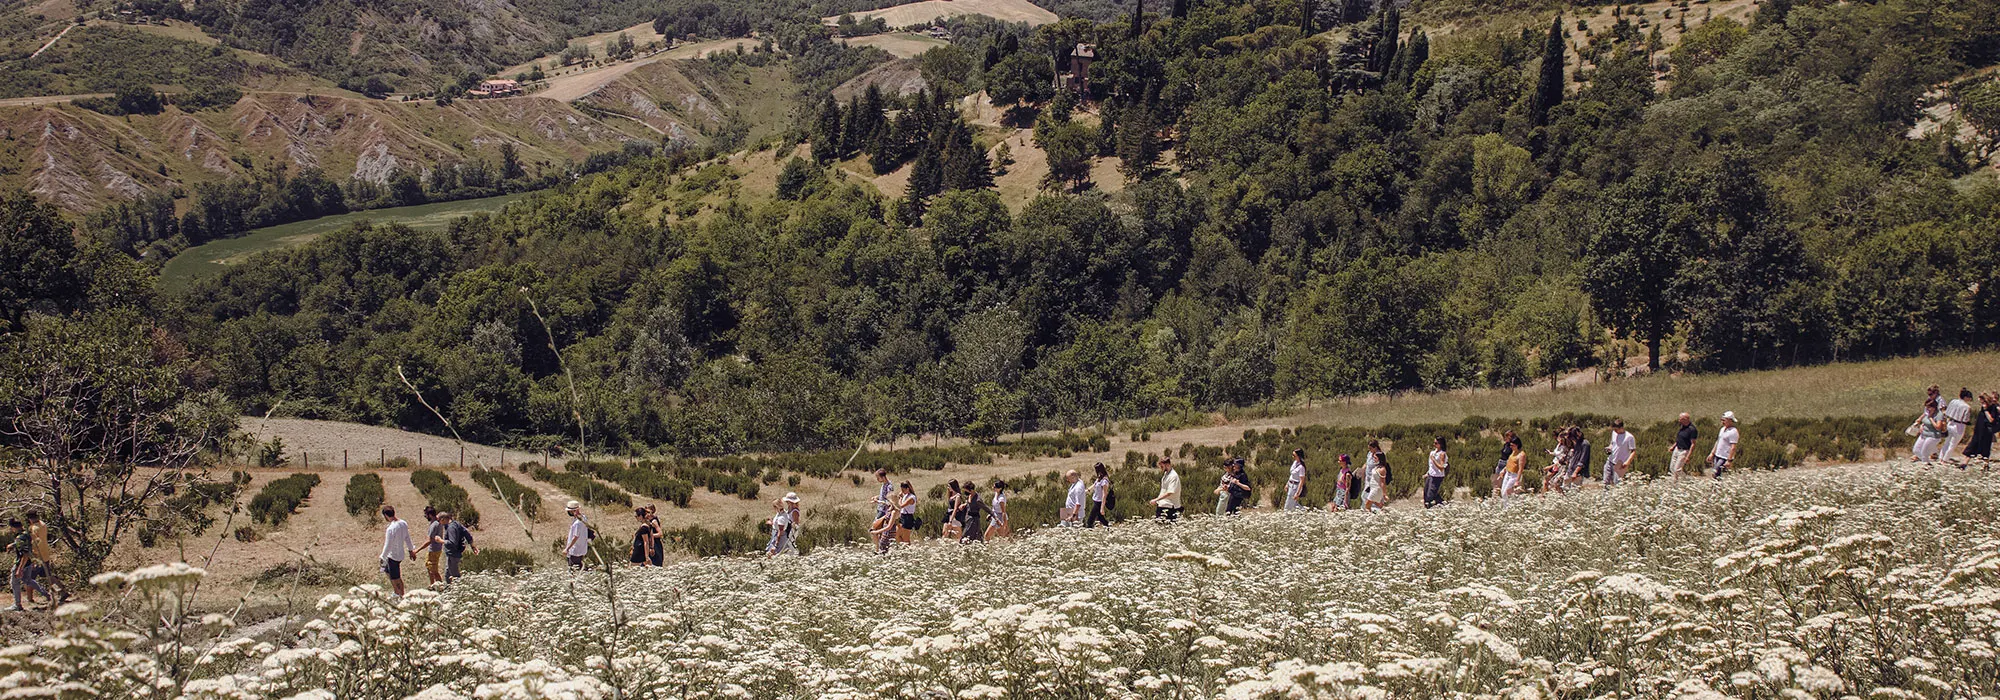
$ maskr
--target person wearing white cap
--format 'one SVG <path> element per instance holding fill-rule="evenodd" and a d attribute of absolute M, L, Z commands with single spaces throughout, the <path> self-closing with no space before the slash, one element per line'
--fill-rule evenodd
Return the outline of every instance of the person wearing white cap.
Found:
<path fill-rule="evenodd" d="M 1720 479 L 1736 457 L 1739 444 L 1739 437 L 1734 411 L 1725 411 L 1721 417 L 1722 425 L 1711 453 L 1711 462 L 1714 478 Z"/>
<path fill-rule="evenodd" d="M 796 544 L 800 497 L 794 492 L 789 492 L 775 505 L 776 513 L 770 521 L 771 537 L 766 549 L 767 556 L 774 556 L 778 554 L 799 554 Z"/>
<path fill-rule="evenodd" d="M 564 550 L 570 569 L 581 569 L 593 535 L 586 522 L 581 510 L 581 504 L 577 501 L 571 500 L 566 503 L 565 510 L 572 519 L 565 544 Z"/>

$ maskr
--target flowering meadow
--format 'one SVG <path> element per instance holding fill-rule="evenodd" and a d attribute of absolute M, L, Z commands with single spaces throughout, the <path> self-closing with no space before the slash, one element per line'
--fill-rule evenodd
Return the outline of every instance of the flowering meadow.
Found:
<path fill-rule="evenodd" d="M 444 594 L 420 590 L 397 602 L 372 585 L 320 600 L 317 619 L 260 637 L 234 640 L 227 617 L 179 613 L 173 602 L 200 578 L 199 570 L 176 564 L 99 578 L 125 592 L 98 609 L 68 605 L 57 635 L 0 652 L 0 697 L 433 698 L 1981 698 L 2000 695 L 2000 481 L 1988 471 L 1891 465 L 1654 482 L 1580 494 L 1363 514 L 1274 514 L 1043 532 L 998 544 L 925 544 L 880 557 L 860 548 L 828 548 L 805 557 L 710 559 L 657 569 L 469 577 Z"/>

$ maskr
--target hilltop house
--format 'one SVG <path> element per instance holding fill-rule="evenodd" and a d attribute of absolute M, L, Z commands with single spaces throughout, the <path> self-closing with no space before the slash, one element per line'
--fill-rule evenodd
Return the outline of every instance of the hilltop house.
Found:
<path fill-rule="evenodd" d="M 519 95 L 523 92 L 518 82 L 510 79 L 495 79 L 482 81 L 477 87 L 467 91 L 468 96 L 474 98 L 505 97 Z"/>
<path fill-rule="evenodd" d="M 1070 89 L 1081 95 L 1087 95 L 1089 88 L 1089 68 L 1095 57 L 1095 44 L 1078 43 L 1070 55 L 1068 70 L 1056 75 L 1056 87 Z"/>

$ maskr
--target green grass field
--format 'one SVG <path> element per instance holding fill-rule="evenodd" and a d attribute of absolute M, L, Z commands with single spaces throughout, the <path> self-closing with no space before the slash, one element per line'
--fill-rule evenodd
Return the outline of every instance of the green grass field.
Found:
<path fill-rule="evenodd" d="M 181 289 L 198 279 L 219 274 L 231 266 L 243 263 L 258 253 L 306 244 L 327 233 L 345 228 L 357 222 L 398 223 L 417 229 L 442 229 L 454 219 L 472 214 L 496 212 L 509 203 L 524 197 L 526 192 L 494 197 L 354 212 L 257 229 L 242 237 L 215 241 L 188 249 L 167 262 L 161 273 L 161 283 L 169 290 Z"/>
<path fill-rule="evenodd" d="M 2000 389 L 2000 352 L 1979 352 L 1717 375 L 1647 376 L 1550 392 L 1546 383 L 1512 390 L 1485 390 L 1327 401 L 1296 411 L 1272 411 L 1300 424 L 1371 426 L 1459 421 L 1468 416 L 1529 419 L 1569 412 L 1625 416 L 1628 420 L 1646 422 L 1671 419 L 1683 411 L 1712 418 L 1733 410 L 1746 421 L 1772 417 L 1810 418 L 1909 414 L 1913 419 L 1921 410 L 1925 387 L 1935 384 L 1954 397 L 1960 387 L 1970 387 L 1975 394 Z"/>

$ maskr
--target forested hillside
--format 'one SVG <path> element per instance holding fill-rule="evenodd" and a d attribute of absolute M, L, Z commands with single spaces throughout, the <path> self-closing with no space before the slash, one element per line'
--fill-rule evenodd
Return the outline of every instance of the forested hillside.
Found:
<path fill-rule="evenodd" d="M 201 368 L 190 381 L 219 388 L 244 410 L 384 423 L 502 443 L 573 442 L 580 431 L 594 447 L 695 453 L 820 447 L 921 432 L 980 435 L 1165 411 L 1383 391 L 1517 385 L 1582 367 L 1732 370 L 1991 345 L 2000 335 L 1995 239 L 2000 239 L 2000 191 L 1976 153 L 1990 151 L 1974 129 L 1914 129 L 1933 104 L 1974 103 L 1986 84 L 1960 78 L 2000 60 L 1996 2 L 1766 3 L 1747 24 L 1661 3 L 1582 29 L 1600 9 L 1526 15 L 1513 25 L 1425 29 L 1422 9 L 1344 15 L 1284 2 L 1253 0 L 1168 5 L 1105 25 L 1073 19 L 963 47 L 954 82 L 906 101 L 877 94 L 824 103 L 798 130 L 798 154 L 765 192 L 729 166 L 663 157 L 579 180 L 443 233 L 361 228 L 263 259 L 159 304 L 155 317 Z M 996 127 L 968 124 L 953 107 L 976 86 L 996 97 L 1048 155 L 1047 194 L 1013 213 L 991 188 Z M 1049 87 L 1060 49 L 1095 42 L 1090 92 L 1079 99 Z M 847 166 L 907 173 L 908 195 L 891 201 L 845 174 Z M 1115 197 L 1093 185 L 1092 158 L 1110 158 L 1128 181 Z M 401 382 L 398 368 L 452 424 L 441 423 Z M 1686 36 L 1671 46 L 1659 38 L 1665 23 Z"/>

